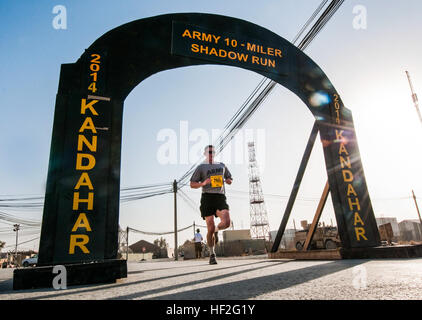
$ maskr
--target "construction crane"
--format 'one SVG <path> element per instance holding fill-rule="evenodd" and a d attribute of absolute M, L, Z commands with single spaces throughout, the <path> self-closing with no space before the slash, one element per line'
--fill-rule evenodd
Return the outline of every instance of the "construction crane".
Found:
<path fill-rule="evenodd" d="M 412 98 L 416 109 L 419 117 L 419 119 L 421 122 L 422 124 L 422 117 L 419 108 L 418 100 L 417 95 L 414 91 L 414 89 L 411 81 L 410 76 L 408 71 L 405 71 L 408 79 L 412 94 Z"/>

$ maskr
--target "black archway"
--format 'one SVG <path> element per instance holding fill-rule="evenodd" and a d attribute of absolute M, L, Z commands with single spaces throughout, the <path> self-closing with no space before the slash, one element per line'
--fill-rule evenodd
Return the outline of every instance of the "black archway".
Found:
<path fill-rule="evenodd" d="M 342 245 L 347 248 L 375 246 L 379 244 L 379 236 L 361 163 L 351 112 L 345 108 L 337 92 L 322 70 L 311 59 L 289 42 L 272 32 L 252 23 L 234 18 L 216 15 L 195 13 L 181 13 L 164 15 L 138 20 L 121 26 L 103 35 L 88 48 L 76 63 L 62 65 L 59 87 L 57 96 L 39 254 L 39 265 L 50 265 L 113 260 L 117 256 L 120 174 L 120 158 L 123 104 L 125 99 L 134 87 L 151 75 L 164 70 L 186 66 L 206 64 L 215 64 L 235 66 L 257 72 L 284 86 L 296 94 L 308 107 L 316 119 L 323 145 L 328 178 Z"/>

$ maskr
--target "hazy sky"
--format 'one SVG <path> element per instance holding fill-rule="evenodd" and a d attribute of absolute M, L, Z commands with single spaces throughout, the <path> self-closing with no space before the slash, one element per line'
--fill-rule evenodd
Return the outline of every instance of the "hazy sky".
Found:
<path fill-rule="evenodd" d="M 317 0 L 261 1 L 127 1 L 34 1 L 8 1 L 0 1 L 0 109 L 2 113 L 0 120 L 0 195 L 43 195 L 46 181 L 55 101 L 61 64 L 75 62 L 89 45 L 107 31 L 127 22 L 166 13 L 201 12 L 232 16 L 258 24 L 289 40 L 293 38 L 321 1 Z M 422 94 L 422 47 L 420 40 L 422 2 L 418 0 L 391 1 L 381 0 L 361 1 L 347 0 L 305 52 L 323 69 L 341 96 L 346 107 L 352 110 L 363 166 L 376 217 L 395 217 L 399 220 L 418 218 L 410 190 L 422 197 L 421 165 L 422 151 L 422 128 L 413 105 L 405 70 L 410 72 L 416 92 Z M 160 182 L 170 182 L 182 175 L 191 165 L 182 163 L 162 165 L 156 158 L 162 143 L 157 137 L 162 130 L 172 130 L 179 135 L 180 126 L 187 123 L 189 134 L 195 129 L 203 129 L 211 135 L 212 129 L 222 129 L 263 77 L 238 68 L 209 65 L 176 69 L 155 74 L 136 87 L 126 99 L 123 128 L 121 187 L 127 187 Z M 263 192 L 270 195 L 265 198 L 271 231 L 278 229 L 313 122 L 313 116 L 299 98 L 278 84 L 269 97 L 244 128 L 266 136 L 259 155 Z M 120 225 L 152 232 L 173 230 L 173 196 L 170 194 L 120 205 Z M 327 178 L 321 144 L 317 140 L 288 226 L 299 225 L 301 219 L 311 221 Z M 233 159 L 228 166 L 234 177 L 234 183 L 227 188 L 228 199 L 235 228 L 249 228 L 248 163 L 236 164 Z M 200 190 L 183 189 L 199 207 L 196 211 L 179 198 L 179 228 L 195 223 L 204 225 L 199 212 Z M 363 4 L 367 11 L 367 29 L 353 29 L 353 7 Z M 65 6 L 67 14 L 67 30 L 56 30 L 52 24 L 56 4 Z M 41 219 L 42 210 L 1 210 L 21 217 Z M 335 221 L 330 199 L 321 219 L 326 222 Z M 130 244 L 141 239 L 152 241 L 157 237 L 130 234 Z M 20 242 L 37 237 L 37 231 L 22 232 Z M 7 245 L 14 245 L 14 233 L 0 235 Z M 192 229 L 179 234 L 179 244 L 192 237 Z M 32 241 L 21 248 L 38 249 L 38 241 Z M 173 236 L 165 236 L 169 243 L 173 246 Z M 0 223 L 1 229 L 9 225 Z"/>

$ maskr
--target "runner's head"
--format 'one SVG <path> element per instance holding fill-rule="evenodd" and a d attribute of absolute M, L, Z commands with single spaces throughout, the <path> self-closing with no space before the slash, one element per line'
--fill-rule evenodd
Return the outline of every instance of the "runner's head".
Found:
<path fill-rule="evenodd" d="M 200 229 L 195 230 L 197 231 L 198 234 L 200 231 Z"/>
<path fill-rule="evenodd" d="M 208 145 L 205 147 L 204 154 L 208 163 L 212 163 L 215 153 L 215 149 L 213 145 Z"/>

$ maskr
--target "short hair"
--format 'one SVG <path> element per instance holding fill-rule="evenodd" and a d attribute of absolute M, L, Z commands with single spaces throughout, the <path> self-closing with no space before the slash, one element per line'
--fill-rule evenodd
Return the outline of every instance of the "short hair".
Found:
<path fill-rule="evenodd" d="M 199 227 L 196 231 L 199 233 L 200 231 Z"/>
<path fill-rule="evenodd" d="M 215 149 L 216 148 L 212 145 L 207 145 L 204 149 L 205 152 L 206 150 L 211 148 Z"/>

